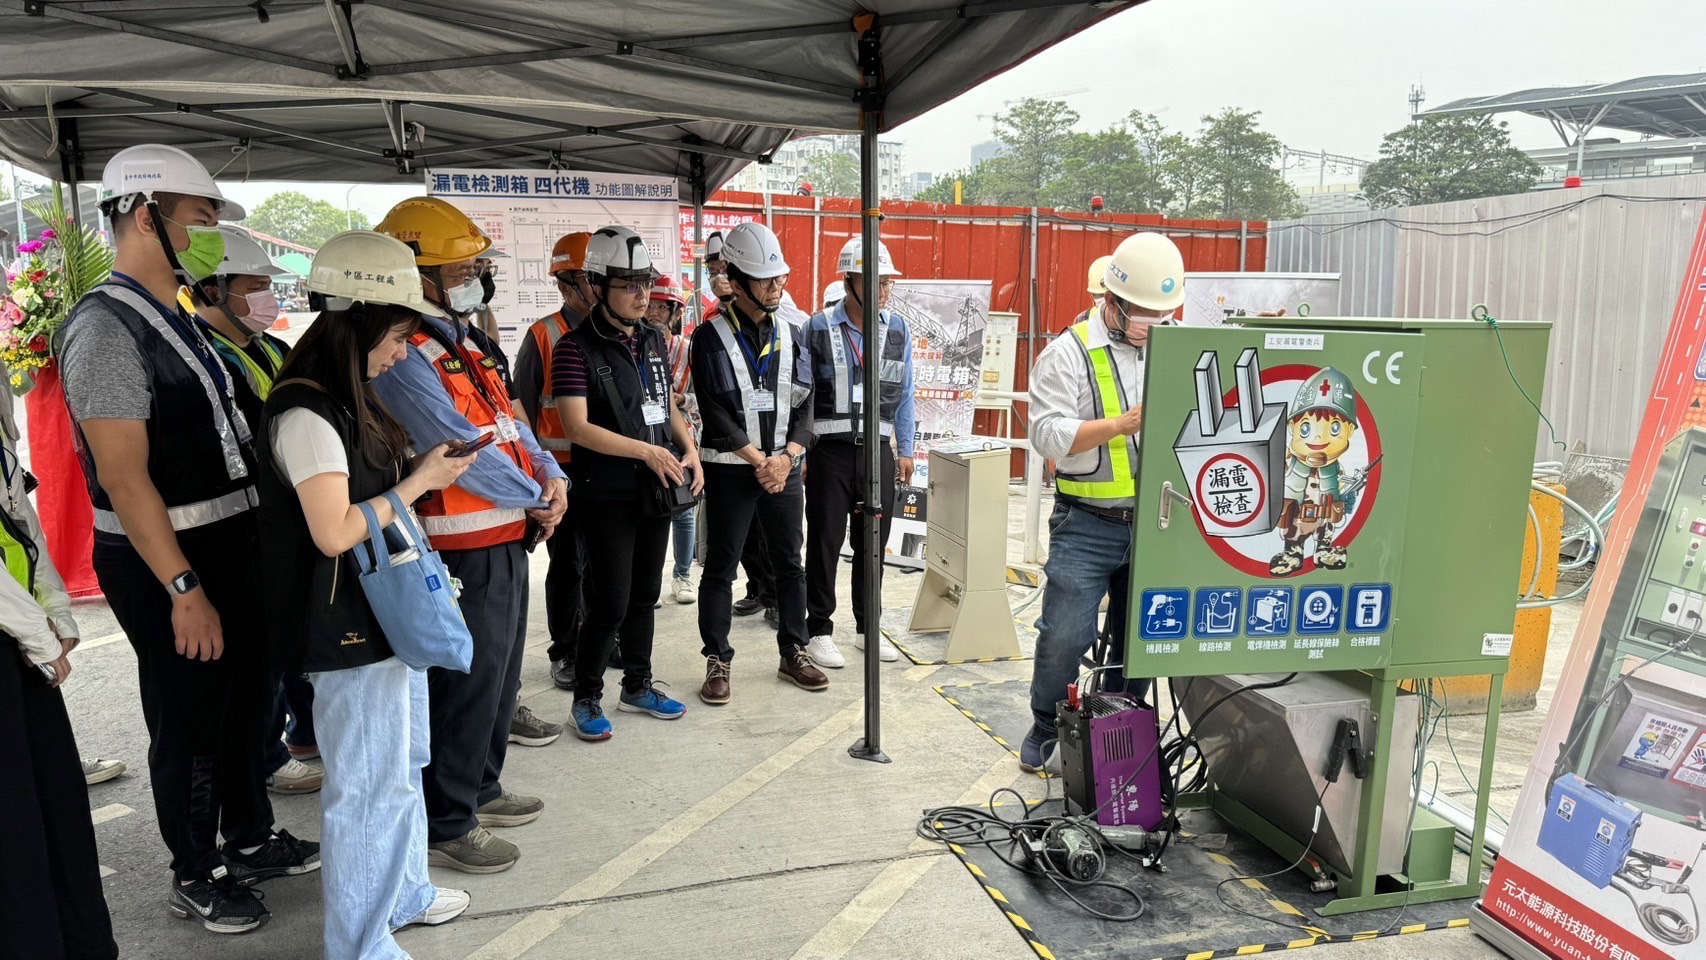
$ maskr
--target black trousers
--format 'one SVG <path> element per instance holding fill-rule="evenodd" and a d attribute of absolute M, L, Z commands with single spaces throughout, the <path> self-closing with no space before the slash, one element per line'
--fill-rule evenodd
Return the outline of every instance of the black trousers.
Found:
<path fill-rule="evenodd" d="M 575 656 L 576 638 L 582 615 L 582 585 L 584 562 L 584 550 L 577 526 L 576 498 L 571 495 L 568 507 L 557 529 L 545 544 L 550 559 L 545 583 L 547 616 L 550 639 L 547 655 L 550 661 L 573 660 Z"/>
<path fill-rule="evenodd" d="M 775 608 L 778 602 L 776 577 L 769 558 L 769 545 L 762 533 L 759 517 L 755 510 L 749 527 L 743 536 L 743 545 L 739 554 L 739 562 L 746 574 L 746 597 L 758 599 L 765 608 Z"/>
<path fill-rule="evenodd" d="M 603 691 L 603 671 L 620 634 L 625 690 L 636 690 L 653 677 L 651 659 L 655 625 L 654 605 L 660 594 L 671 523 L 669 516 L 642 519 L 633 501 L 585 502 L 579 522 L 585 550 L 585 567 L 582 584 L 586 607 L 576 657 L 575 699 L 599 699 Z"/>
<path fill-rule="evenodd" d="M 0 837 L 0 957 L 6 960 L 110 960 L 119 956 L 99 872 L 97 849 L 79 753 L 60 690 L 50 687 L 36 669 L 25 662 L 13 637 L 0 633 L 0 771 L 0 823 L 7 824 Z"/>
<path fill-rule="evenodd" d="M 801 559 L 804 494 L 798 470 L 793 471 L 782 493 L 766 494 L 749 465 L 705 464 L 705 521 L 709 527 L 707 555 L 700 587 L 698 618 L 703 655 L 731 662 L 735 653 L 729 641 L 733 597 L 732 584 L 743 549 L 737 545 L 743 538 L 749 548 L 754 539 L 760 540 L 774 568 L 776 603 L 780 620 L 776 643 L 782 656 L 787 657 L 806 644 L 805 574 Z"/>
<path fill-rule="evenodd" d="M 866 447 L 846 440 L 825 439 L 817 443 L 811 451 L 806 474 L 806 562 L 808 621 L 807 626 L 810 636 L 824 636 L 833 634 L 836 605 L 836 577 L 841 549 L 848 534 L 850 517 L 854 522 L 852 589 L 856 632 L 864 635 L 868 625 L 864 623 L 866 589 L 865 559 L 868 526 L 864 517 L 855 513 L 855 506 L 867 497 Z M 897 475 L 892 448 L 885 438 L 881 446 L 882 504 L 881 538 L 885 545 L 889 536 L 896 493 Z"/>
<path fill-rule="evenodd" d="M 501 796 L 500 779 L 507 751 L 509 727 L 516 706 L 525 641 L 529 582 L 527 555 L 519 541 L 488 548 L 441 553 L 449 573 L 462 582 L 459 605 L 474 642 L 469 674 L 435 668 L 428 671 L 431 759 L 422 775 L 430 843 L 459 838 L 477 826 L 476 808 Z"/>
<path fill-rule="evenodd" d="M 274 816 L 265 786 L 277 680 L 265 648 L 264 611 L 254 559 L 259 551 L 253 512 L 180 534 L 178 542 L 220 619 L 224 648 L 221 658 L 201 662 L 176 652 L 170 596 L 129 542 L 97 537 L 91 560 L 113 614 L 136 652 L 141 703 L 150 741 L 148 762 L 159 832 L 172 854 L 171 867 L 178 880 L 204 877 L 223 864 L 216 838 L 220 835 L 234 847 L 261 845 L 271 834 Z"/>

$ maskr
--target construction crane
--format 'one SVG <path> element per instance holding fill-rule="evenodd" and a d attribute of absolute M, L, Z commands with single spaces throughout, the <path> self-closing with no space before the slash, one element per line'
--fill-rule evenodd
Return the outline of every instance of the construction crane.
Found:
<path fill-rule="evenodd" d="M 1003 105 L 1004 111 L 1009 110 L 1016 105 L 1030 99 L 1043 100 L 1059 100 L 1082 93 L 1089 92 L 1090 88 L 1081 87 L 1004 100 Z M 990 120 L 992 124 L 992 135 L 994 131 L 993 121 L 1002 114 L 976 114 L 975 118 L 981 120 Z"/>

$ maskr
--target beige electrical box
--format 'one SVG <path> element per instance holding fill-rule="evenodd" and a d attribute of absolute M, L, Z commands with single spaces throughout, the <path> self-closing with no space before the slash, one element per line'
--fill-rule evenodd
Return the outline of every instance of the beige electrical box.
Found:
<path fill-rule="evenodd" d="M 980 440 L 931 449 L 929 457 L 928 524 L 925 546 L 925 571 L 908 629 L 916 633 L 950 631 L 945 657 L 949 660 L 970 660 L 1019 656 L 1018 635 L 1006 591 L 1008 485 L 1010 449 L 998 441 Z"/>

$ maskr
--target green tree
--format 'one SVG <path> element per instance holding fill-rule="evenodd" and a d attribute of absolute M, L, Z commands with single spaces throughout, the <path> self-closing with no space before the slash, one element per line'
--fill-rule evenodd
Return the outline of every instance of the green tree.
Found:
<path fill-rule="evenodd" d="M 358 211 L 349 214 L 327 201 L 313 199 L 297 191 L 287 191 L 273 194 L 252 210 L 243 225 L 253 230 L 312 248 L 318 248 L 327 238 L 348 228 L 367 229 L 370 225 L 366 216 Z"/>
<path fill-rule="evenodd" d="M 1538 164 L 1512 144 L 1507 123 L 1486 116 L 1436 115 L 1423 118 L 1385 136 L 1380 149 L 1380 159 L 1368 168 L 1362 181 L 1362 192 L 1374 208 L 1414 205 L 1528 192 L 1542 173 Z"/>
<path fill-rule="evenodd" d="M 1166 181 L 1161 163 L 1160 144 L 1167 134 L 1154 115 L 1134 111 L 1126 120 L 1098 133 L 1072 133 L 1060 175 L 1049 183 L 1045 196 L 1048 205 L 1065 210 L 1088 210 L 1091 198 L 1100 195 L 1109 212 L 1163 213 L 1172 202 L 1174 191 Z"/>
<path fill-rule="evenodd" d="M 1258 128 L 1259 112 L 1228 107 L 1217 115 L 1204 115 L 1204 126 L 1194 143 L 1190 159 L 1195 165 L 1192 179 L 1201 179 L 1203 212 L 1186 214 L 1199 216 L 1209 213 L 1222 219 L 1267 220 L 1298 217 L 1306 213 L 1294 190 L 1284 179 L 1277 165 L 1284 145 L 1277 137 Z"/>
<path fill-rule="evenodd" d="M 999 203 L 1020 206 L 1046 206 L 1046 196 L 1050 183 L 1060 176 L 1073 143 L 1073 129 L 1081 117 L 1062 101 L 1027 98 L 995 119 L 996 137 L 1007 148 L 1004 153 L 985 162 L 978 170 L 989 178 L 985 187 Z"/>
<path fill-rule="evenodd" d="M 805 179 L 811 183 L 815 195 L 831 197 L 859 197 L 862 191 L 860 161 L 848 153 L 832 152 L 813 157 L 805 164 Z"/>
<path fill-rule="evenodd" d="M 986 178 L 983 171 L 988 164 L 981 164 L 977 167 L 951 172 L 936 179 L 931 186 L 918 193 L 914 199 L 931 202 L 951 204 L 955 202 L 955 182 L 961 182 L 962 203 L 969 205 L 997 202 L 987 191 Z"/>

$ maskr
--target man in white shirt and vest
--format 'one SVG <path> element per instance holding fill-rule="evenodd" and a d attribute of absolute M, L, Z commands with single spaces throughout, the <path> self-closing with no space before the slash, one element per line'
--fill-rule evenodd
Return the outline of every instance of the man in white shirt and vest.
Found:
<path fill-rule="evenodd" d="M 1083 658 L 1097 638 L 1099 609 L 1104 596 L 1111 598 L 1106 622 L 1113 641 L 1109 663 L 1123 663 L 1133 513 L 1146 347 L 1150 327 L 1171 317 L 1184 300 L 1184 264 L 1179 248 L 1160 233 L 1139 233 L 1125 239 L 1108 261 L 1100 301 L 1040 354 L 1030 379 L 1032 444 L 1040 456 L 1056 461 L 1056 502 L 1049 523 L 1049 553 L 1032 684 L 1033 723 L 1020 749 L 1021 768 L 1032 772 L 1042 769 L 1056 735 L 1056 706 L 1080 674 Z"/>

